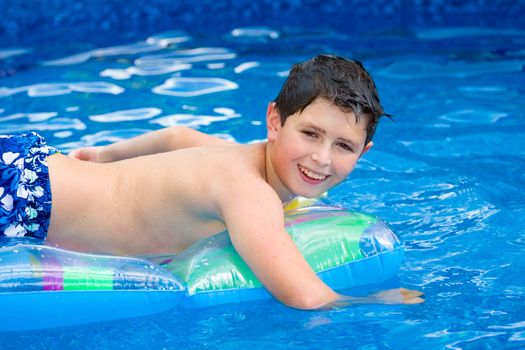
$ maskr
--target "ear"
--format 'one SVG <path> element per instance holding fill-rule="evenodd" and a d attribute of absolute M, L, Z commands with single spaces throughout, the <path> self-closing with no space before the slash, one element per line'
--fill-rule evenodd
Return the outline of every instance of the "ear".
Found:
<path fill-rule="evenodd" d="M 267 131 L 267 135 L 268 141 L 273 142 L 276 138 L 281 128 L 280 114 L 276 105 L 274 101 L 268 104 L 266 119 Z"/>
<path fill-rule="evenodd" d="M 373 141 L 370 141 L 364 148 L 362 152 L 361 153 L 360 157 L 364 155 L 366 153 L 372 148 L 374 144 L 373 145 Z"/>

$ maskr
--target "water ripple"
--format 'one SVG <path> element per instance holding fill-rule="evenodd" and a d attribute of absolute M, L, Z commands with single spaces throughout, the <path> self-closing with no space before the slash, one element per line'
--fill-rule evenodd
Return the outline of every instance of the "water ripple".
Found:
<path fill-rule="evenodd" d="M 153 88 L 152 91 L 157 94 L 184 97 L 190 97 L 237 89 L 239 87 L 236 83 L 226 79 L 220 78 L 202 78 L 180 77 L 174 77 L 167 80 L 162 84 Z"/>
<path fill-rule="evenodd" d="M 152 118 L 162 113 L 162 110 L 158 108 L 142 108 L 138 109 L 124 110 L 103 114 L 90 116 L 89 119 L 97 122 L 106 123 L 127 121 L 131 121 L 144 120 Z"/>
<path fill-rule="evenodd" d="M 508 114 L 504 112 L 488 111 L 481 108 L 477 109 L 473 108 L 471 109 L 457 110 L 446 113 L 438 116 L 439 119 L 450 122 L 465 124 L 474 124 L 478 125 L 484 123 L 488 123 L 490 124 L 498 122 L 502 118 L 508 117 Z"/>
<path fill-rule="evenodd" d="M 131 128 L 127 129 L 120 129 L 106 130 L 102 131 L 92 134 L 88 134 L 80 137 L 80 140 L 72 142 L 64 143 L 56 146 L 61 150 L 68 151 L 75 148 L 83 147 L 96 146 L 120 141 L 143 134 L 152 130 L 147 129 L 138 129 Z"/>
<path fill-rule="evenodd" d="M 174 126 L 177 125 L 181 125 L 193 128 L 197 128 L 201 126 L 206 126 L 219 121 L 224 121 L 240 117 L 240 115 L 233 110 L 225 108 L 215 108 L 214 111 L 220 115 L 207 115 L 185 114 L 175 114 L 166 116 L 156 119 L 150 121 L 150 123 L 160 125 L 164 127 Z"/>
<path fill-rule="evenodd" d="M 36 122 L 21 123 L 19 122 L 15 124 L 13 123 L 2 123 L 2 133 L 8 134 L 10 133 L 27 132 L 28 130 L 41 131 L 47 131 L 70 130 L 85 130 L 86 126 L 80 119 L 74 118 L 69 118 L 58 117 L 42 122 Z"/>
<path fill-rule="evenodd" d="M 493 325 L 488 327 L 488 328 L 493 329 L 515 329 L 524 328 L 525 330 L 525 321 L 520 321 L 522 322 L 517 322 L 505 325 Z"/>
<path fill-rule="evenodd" d="M 507 334 L 503 332 L 492 332 L 471 330 L 455 331 L 450 331 L 447 329 L 425 334 L 424 337 L 431 338 L 441 338 L 443 346 L 447 349 L 460 350 L 464 349 L 464 345 L 473 346 L 482 346 L 486 340 L 486 338 L 492 338 Z M 469 343 L 477 343 L 477 345 L 471 344 Z"/>
<path fill-rule="evenodd" d="M 239 27 L 241 28 L 236 28 L 231 31 L 231 36 L 235 38 L 246 39 L 253 41 L 263 42 L 269 40 L 274 40 L 279 38 L 280 34 L 278 31 L 268 27 Z"/>
<path fill-rule="evenodd" d="M 470 232 L 481 231 L 488 225 L 484 222 L 489 218 L 499 212 L 493 205 L 485 205 L 480 208 L 473 209 L 463 208 L 448 208 L 444 207 L 440 209 L 431 206 L 425 207 L 421 207 L 420 211 L 429 213 L 426 216 L 420 213 L 408 214 L 413 218 L 405 221 L 403 224 L 410 227 L 412 232 L 410 236 L 405 236 L 407 250 L 423 250 L 436 249 L 442 244 L 450 238 Z"/>
<path fill-rule="evenodd" d="M 497 61 L 480 63 L 448 60 L 442 63 L 435 63 L 429 62 L 423 58 L 413 59 L 399 60 L 376 71 L 376 75 L 392 79 L 403 80 L 438 78 L 448 77 L 453 78 L 459 78 L 479 76 L 490 74 L 521 72 L 525 64 L 525 60 L 505 60 L 501 59 Z"/>
<path fill-rule="evenodd" d="M 31 97 L 43 97 L 63 95 L 74 92 L 91 93 L 104 93 L 116 95 L 123 93 L 125 89 L 117 85 L 105 82 L 98 82 L 82 82 L 60 83 L 51 83 L 37 84 L 26 86 L 12 88 L 0 87 L 0 98 L 14 95 L 23 92 L 27 92 L 27 95 Z"/>
<path fill-rule="evenodd" d="M 417 39 L 436 40 L 456 38 L 491 37 L 489 36 L 506 37 L 521 37 L 525 36 L 525 31 L 521 30 L 477 27 L 450 27 L 446 28 L 424 29 L 416 32 Z"/>
<path fill-rule="evenodd" d="M 131 78 L 133 75 L 144 76 L 160 75 L 170 73 L 191 69 L 193 65 L 185 63 L 179 63 L 171 61 L 167 62 L 153 62 L 139 66 L 133 66 L 123 69 L 106 69 L 101 72 L 99 76 L 105 77 L 109 77 L 116 80 L 123 80 Z"/>
<path fill-rule="evenodd" d="M 515 332 L 509 339 L 509 341 L 515 342 L 516 341 L 525 341 L 525 331 L 518 331 L 520 332 Z"/>
<path fill-rule="evenodd" d="M 8 49 L 0 49 L 0 60 L 8 58 L 25 54 L 31 52 L 32 50 L 28 48 L 12 48 Z"/>
<path fill-rule="evenodd" d="M 450 158 L 460 158 L 476 156 L 490 156 L 494 155 L 496 151 L 501 154 L 517 156 L 521 156 L 525 155 L 525 133 L 518 130 L 513 130 L 511 138 L 510 134 L 501 132 L 483 133 L 474 135 L 458 136 L 448 136 L 443 138 L 432 140 L 398 141 L 402 144 L 412 153 L 437 158 L 441 157 Z"/>
<path fill-rule="evenodd" d="M 46 121 L 51 118 L 55 117 L 59 114 L 56 112 L 36 112 L 34 113 L 18 113 L 6 116 L 0 117 L 0 122 L 13 121 L 11 120 L 27 119 L 29 123 L 37 122 Z"/>
<path fill-rule="evenodd" d="M 243 72 L 249 69 L 254 68 L 260 66 L 260 63 L 258 62 L 253 61 L 251 62 L 246 62 L 239 65 L 234 68 L 234 72 L 238 74 Z"/>
<path fill-rule="evenodd" d="M 381 151 L 374 150 L 374 152 L 367 153 L 366 156 L 361 159 L 358 166 L 362 169 L 372 171 L 380 170 L 392 173 L 415 173 L 425 171 L 429 169 L 429 164 L 419 160 Z"/>
<path fill-rule="evenodd" d="M 59 59 L 43 62 L 43 66 L 57 66 L 81 64 L 92 58 L 112 56 L 131 55 L 162 50 L 170 45 L 184 42 L 191 39 L 183 33 L 176 31 L 159 34 L 148 38 L 146 41 L 125 45 L 116 46 L 91 50 L 66 57 Z"/>
<path fill-rule="evenodd" d="M 188 34 L 183 31 L 177 30 L 169 31 L 153 35 L 147 38 L 146 41 L 149 44 L 157 44 L 163 47 L 167 47 L 171 45 L 183 43 L 191 40 L 191 38 Z"/>
<path fill-rule="evenodd" d="M 141 57 L 135 60 L 134 64 L 138 66 L 165 63 L 191 63 L 207 61 L 230 60 L 236 58 L 237 54 L 229 49 L 218 47 L 201 47 L 199 48 L 180 50 L 176 50 L 171 52 L 160 54 Z"/>

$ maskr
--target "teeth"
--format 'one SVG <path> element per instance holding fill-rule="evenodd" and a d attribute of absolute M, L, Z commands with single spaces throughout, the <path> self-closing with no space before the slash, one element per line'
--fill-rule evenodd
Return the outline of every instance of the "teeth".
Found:
<path fill-rule="evenodd" d="M 307 176 L 313 179 L 318 180 L 323 180 L 327 178 L 327 175 L 323 175 L 317 174 L 301 166 L 299 166 L 300 171 L 302 172 Z"/>

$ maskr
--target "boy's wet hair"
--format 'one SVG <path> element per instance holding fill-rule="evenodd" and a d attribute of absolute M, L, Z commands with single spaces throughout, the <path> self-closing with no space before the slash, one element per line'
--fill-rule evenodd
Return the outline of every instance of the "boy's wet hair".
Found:
<path fill-rule="evenodd" d="M 322 54 L 302 63 L 293 65 L 288 77 L 275 101 L 280 117 L 281 122 L 283 126 L 287 118 L 297 112 L 301 112 L 318 97 L 324 98 L 339 107 L 345 112 L 352 111 L 358 120 L 362 117 L 368 118 L 367 135 L 365 145 L 371 140 L 375 132 L 378 121 L 383 116 L 391 117 L 383 111 L 375 84 L 372 78 L 363 66 L 361 62 L 349 60 L 339 56 Z"/>

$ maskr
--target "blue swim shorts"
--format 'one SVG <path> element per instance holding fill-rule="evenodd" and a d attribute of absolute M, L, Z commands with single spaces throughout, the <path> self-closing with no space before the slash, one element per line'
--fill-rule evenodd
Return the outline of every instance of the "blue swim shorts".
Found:
<path fill-rule="evenodd" d="M 0 135 L 0 236 L 17 237 L 27 236 L 42 239 L 46 238 L 51 212 L 51 190 L 48 171 L 47 157 L 59 151 L 55 148 L 48 146 L 43 138 L 35 132 L 25 134 L 11 135 Z"/>

